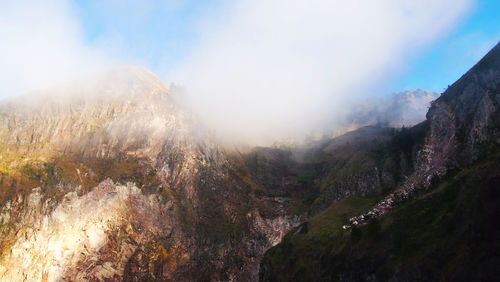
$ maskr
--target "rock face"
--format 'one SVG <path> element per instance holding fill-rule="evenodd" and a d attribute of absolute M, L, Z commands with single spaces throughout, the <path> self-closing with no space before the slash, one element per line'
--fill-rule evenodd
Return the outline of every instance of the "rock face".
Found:
<path fill-rule="evenodd" d="M 490 266 L 498 262 L 498 235 L 500 231 L 496 215 L 500 198 L 498 194 L 498 157 L 500 153 L 500 42 L 469 71 L 450 87 L 433 103 L 427 114 L 427 121 L 409 130 L 409 132 L 422 131 L 424 138 L 412 145 L 415 151 L 411 159 L 412 171 L 382 200 L 361 212 L 347 202 L 333 203 L 325 212 L 309 220 L 309 232 L 299 236 L 300 230 L 290 232 L 281 243 L 267 252 L 261 265 L 260 281 L 271 281 L 297 279 L 307 280 L 380 281 L 397 281 L 488 280 L 498 276 L 498 271 Z M 427 189 L 438 185 L 439 189 L 431 192 Z M 395 206 L 393 213 L 387 212 Z"/>
<path fill-rule="evenodd" d="M 427 142 L 431 160 L 431 165 L 438 167 L 445 166 L 450 168 L 466 166 L 476 160 L 482 145 L 499 143 L 500 129 L 500 116 L 499 112 L 500 100 L 500 47 L 498 44 L 470 70 L 443 93 L 442 97 L 434 102 L 427 115 L 430 125 L 430 131 Z"/>
<path fill-rule="evenodd" d="M 314 201 L 312 207 L 313 213 L 319 212 L 333 203 L 354 195 L 360 195 L 365 197 L 382 196 L 393 190 L 401 180 L 410 175 L 413 169 L 412 162 L 416 153 L 413 146 L 422 136 L 421 132 L 411 132 L 407 130 L 400 130 L 379 126 L 367 126 L 314 146 L 305 152 L 304 165 L 308 165 L 320 188 L 319 194 Z"/>
<path fill-rule="evenodd" d="M 28 196 L 26 205 L 20 218 L 17 240 L 11 247 L 9 253 L 2 258 L 2 278 L 8 281 L 28 280 L 33 281 L 66 279 L 71 280 L 107 279 L 123 277 L 128 260 L 139 246 L 157 237 L 167 237 L 172 233 L 173 219 L 162 214 L 164 203 L 161 198 L 155 195 L 146 196 L 136 187 L 130 184 L 126 186 L 117 186 L 110 180 L 106 180 L 86 195 L 78 196 L 76 191 L 66 194 L 59 204 L 55 204 L 49 200 L 42 201 L 41 189 L 36 189 Z M 10 210 L 4 209 L 4 213 L 8 219 Z"/>
<path fill-rule="evenodd" d="M 282 235 L 299 223 L 299 217 L 287 215 L 287 194 L 280 200 L 274 200 L 275 188 L 261 184 L 245 166 L 244 155 L 224 148 L 178 104 L 168 87 L 149 71 L 138 68 L 126 68 L 112 71 L 104 75 L 5 103 L 0 106 L 1 183 L 2 199 L 0 277 L 7 281 L 112 280 L 254 280 L 257 275 L 260 258 L 269 247 L 278 243 Z"/>
<path fill-rule="evenodd" d="M 168 137 L 174 142 L 180 143 L 189 138 L 190 120 L 175 107 L 168 94 L 170 90 L 155 75 L 143 69 L 130 67 L 111 71 L 102 76 L 38 93 L 0 105 L 2 119 L 0 131 L 2 144 L 19 144 L 16 149 L 26 149 L 32 151 L 53 151 L 66 154 L 79 154 L 83 157 L 112 158 L 123 152 L 143 157 L 156 158 Z"/>
<path fill-rule="evenodd" d="M 395 204 L 408 198 L 414 193 L 419 190 L 428 188 L 434 178 L 442 177 L 451 170 L 458 170 L 466 168 L 479 158 L 480 154 L 487 154 L 488 150 L 494 149 L 500 142 L 500 46 L 498 45 L 462 77 L 444 92 L 442 96 L 432 103 L 428 113 L 426 122 L 428 127 L 424 143 L 415 160 L 415 171 L 401 184 L 397 191 L 389 195 L 371 210 L 357 217 L 351 218 L 351 223 L 359 224 L 370 219 L 376 215 L 382 215 Z"/>
<path fill-rule="evenodd" d="M 498 44 L 490 53 L 432 104 L 425 122 L 410 129 L 395 130 L 376 126 L 365 127 L 335 139 L 323 141 L 306 148 L 293 149 L 257 148 L 245 151 L 225 147 L 196 121 L 195 117 L 184 109 L 171 90 L 149 71 L 138 68 L 119 69 L 96 77 L 0 104 L 0 278 L 7 281 L 30 280 L 54 281 L 73 280 L 197 281 L 202 280 L 254 281 L 258 275 L 264 280 L 273 280 L 283 270 L 288 275 L 307 272 L 303 265 L 293 265 L 303 258 L 316 258 L 318 247 L 321 267 L 331 265 L 349 243 L 341 240 L 346 233 L 340 227 L 352 216 L 369 214 L 370 207 L 381 210 L 377 216 L 419 191 L 424 191 L 447 172 L 466 169 L 485 154 L 498 148 L 500 117 L 499 113 L 500 49 Z M 362 278 L 366 280 L 379 280 L 375 274 L 360 275 L 348 268 L 348 258 L 338 266 L 346 272 L 330 276 L 337 279 Z M 402 99 L 393 106 L 416 100 L 427 101 L 428 93 L 398 94 Z M 286 238 L 308 238 L 298 254 L 289 240 L 281 241 L 289 230 Z M 378 260 L 390 258 L 391 254 L 385 254 L 370 261 L 364 260 L 369 269 Z M 264 252 L 277 244 L 265 257 L 259 274 L 259 264 Z M 374 234 L 380 235 L 379 227 L 372 225 Z M 386 277 L 411 277 L 405 273 Z M 359 239 L 352 228 L 352 242 Z M 335 247 L 333 238 L 345 244 Z M 447 219 L 445 210 L 439 219 Z M 324 246 L 332 247 L 325 252 Z"/>

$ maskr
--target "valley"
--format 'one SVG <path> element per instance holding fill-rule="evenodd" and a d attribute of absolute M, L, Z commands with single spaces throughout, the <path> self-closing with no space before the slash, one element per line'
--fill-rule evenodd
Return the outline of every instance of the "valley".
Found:
<path fill-rule="evenodd" d="M 432 103 L 425 120 L 411 127 L 397 127 L 389 122 L 368 122 L 362 117 L 351 125 L 356 128 L 338 137 L 315 140 L 295 146 L 251 147 L 228 146 L 197 121 L 197 117 L 185 109 L 170 88 L 148 70 L 136 67 L 117 69 L 98 77 L 34 95 L 5 101 L 0 106 L 0 278 L 4 281 L 254 281 L 391 281 L 494 280 L 499 274 L 495 267 L 498 263 L 498 164 L 500 132 L 500 48 L 498 44 L 473 68 Z"/>

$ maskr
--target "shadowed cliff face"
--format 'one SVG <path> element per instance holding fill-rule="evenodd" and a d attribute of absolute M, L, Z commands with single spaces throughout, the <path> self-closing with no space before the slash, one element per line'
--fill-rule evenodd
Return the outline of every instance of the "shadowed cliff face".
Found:
<path fill-rule="evenodd" d="M 334 139 L 315 142 L 305 147 L 289 148 L 253 148 L 246 151 L 225 147 L 196 121 L 156 76 L 144 69 L 126 68 L 0 104 L 0 277 L 5 280 L 165 280 L 176 281 L 221 280 L 252 281 L 257 278 L 260 261 L 266 250 L 279 243 L 287 232 L 300 225 L 304 219 L 309 220 L 287 235 L 287 240 L 271 250 L 262 264 L 261 278 L 288 277 L 310 273 L 302 261 L 323 263 L 327 267 L 341 255 L 343 248 L 356 240 L 356 232 L 342 229 L 351 216 L 363 216 L 374 210 L 383 215 L 396 201 L 394 195 L 407 199 L 418 188 L 429 188 L 434 179 L 467 167 L 496 147 L 499 139 L 498 45 L 491 53 L 433 103 L 425 122 L 410 129 L 397 130 L 376 126 L 364 127 Z M 357 261 L 369 265 L 393 255 L 385 252 L 371 261 Z M 356 273 L 342 266 L 341 278 Z M 381 231 L 373 226 L 375 234 Z"/>
<path fill-rule="evenodd" d="M 454 168 L 469 165 L 479 157 L 480 150 L 500 143 L 500 45 L 498 44 L 470 70 L 444 92 L 441 98 L 435 101 L 427 114 L 427 118 L 430 122 L 431 126 L 427 142 L 430 151 L 433 165 Z"/>
<path fill-rule="evenodd" d="M 408 130 L 411 136 L 418 132 L 415 142 L 404 142 L 412 147 L 411 170 L 381 201 L 378 197 L 362 198 L 357 195 L 334 203 L 285 236 L 282 242 L 267 252 L 261 265 L 260 281 L 336 281 L 448 281 L 461 280 L 484 281 L 495 280 L 498 276 L 499 249 L 498 238 L 500 231 L 498 220 L 500 197 L 498 193 L 500 141 L 500 42 L 490 52 L 448 89 L 433 103 L 427 114 L 427 121 Z M 358 151 L 366 156 L 371 152 Z"/>
<path fill-rule="evenodd" d="M 291 194 L 276 198 L 278 187 L 264 186 L 248 169 L 245 162 L 246 155 L 220 147 L 214 137 L 196 123 L 192 115 L 183 110 L 170 95 L 169 90 L 157 77 L 144 69 L 127 68 L 112 71 L 102 76 L 3 103 L 0 107 L 1 184 L 2 200 L 0 277 L 12 281 L 27 279 L 55 281 L 60 279 L 79 280 L 105 279 L 118 280 L 129 278 L 152 280 L 252 280 L 256 278 L 258 263 L 265 250 L 279 242 L 282 235 L 298 224 L 300 218 L 286 214 Z"/>

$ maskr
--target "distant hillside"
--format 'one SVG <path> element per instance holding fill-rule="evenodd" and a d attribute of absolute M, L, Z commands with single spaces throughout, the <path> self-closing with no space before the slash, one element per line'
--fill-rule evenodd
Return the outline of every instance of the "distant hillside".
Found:
<path fill-rule="evenodd" d="M 382 95 L 376 98 L 370 99 L 358 105 L 351 114 L 347 117 L 346 122 L 350 124 L 371 125 L 378 123 L 383 123 L 393 127 L 412 126 L 423 121 L 432 101 L 439 97 L 439 93 L 420 89 L 416 90 L 408 90 L 387 95 Z"/>
<path fill-rule="evenodd" d="M 130 67 L 116 69 L 95 77 L 0 103 L 0 281 L 255 281 L 259 275 L 262 281 L 298 281 L 363 280 L 378 281 L 478 280 L 491 281 L 498 277 L 499 229 L 498 219 L 500 200 L 498 190 L 500 145 L 500 48 L 498 44 L 488 55 L 437 99 L 438 94 L 421 90 L 397 93 L 358 106 L 335 138 L 328 137 L 292 146 L 258 147 L 235 147 L 222 143 L 185 108 L 178 97 L 152 73 L 142 68 Z"/>
<path fill-rule="evenodd" d="M 343 196 L 330 199 L 330 205 L 285 236 L 281 243 L 267 252 L 261 264 L 260 281 L 496 281 L 500 275 L 498 267 L 500 260 L 500 225 L 498 220 L 500 203 L 499 183 L 500 177 L 500 42 L 480 61 L 432 103 L 424 122 L 409 129 L 401 130 L 378 148 L 359 150 L 358 159 L 369 159 L 377 154 L 373 176 L 383 177 L 385 171 L 397 172 L 401 166 L 387 165 L 391 159 L 384 156 L 383 152 L 392 152 L 398 147 L 408 154 L 395 159 L 412 163 L 405 166 L 412 172 L 402 173 L 396 184 L 373 181 L 363 190 L 345 189 L 345 185 L 332 185 L 330 194 Z M 386 191 L 384 197 L 365 192 L 374 186 Z M 338 165 L 343 171 L 350 163 L 344 161 Z M 346 178 L 340 175 L 340 183 Z M 323 148 L 319 155 L 326 154 Z"/>
<path fill-rule="evenodd" d="M 361 101 L 357 101 L 349 106 L 349 114 L 323 127 L 323 130 L 312 130 L 305 136 L 284 138 L 276 141 L 274 147 L 294 147 L 321 140 L 331 139 L 366 126 L 374 126 L 393 127 L 397 128 L 413 126 L 425 120 L 425 116 L 432 102 L 440 96 L 440 93 L 419 89 L 417 90 L 408 90 L 379 96 Z"/>

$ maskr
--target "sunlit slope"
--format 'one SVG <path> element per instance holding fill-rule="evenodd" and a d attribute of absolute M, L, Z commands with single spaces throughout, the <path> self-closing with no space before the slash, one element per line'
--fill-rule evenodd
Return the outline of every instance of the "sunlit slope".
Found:
<path fill-rule="evenodd" d="M 13 100 L 3 102 L 0 106 L 0 164 L 1 174 L 0 185 L 2 212 L 0 242 L 2 249 L 0 277 L 7 280 L 57 280 L 127 279 L 133 277 L 148 280 L 200 280 L 255 279 L 260 258 L 267 249 L 280 241 L 281 235 L 299 223 L 299 217 L 287 215 L 290 195 L 285 195 L 284 201 L 274 201 L 275 188 L 260 182 L 246 169 L 245 154 L 225 148 L 176 101 L 171 92 L 153 73 L 141 68 L 127 67 Z"/>

